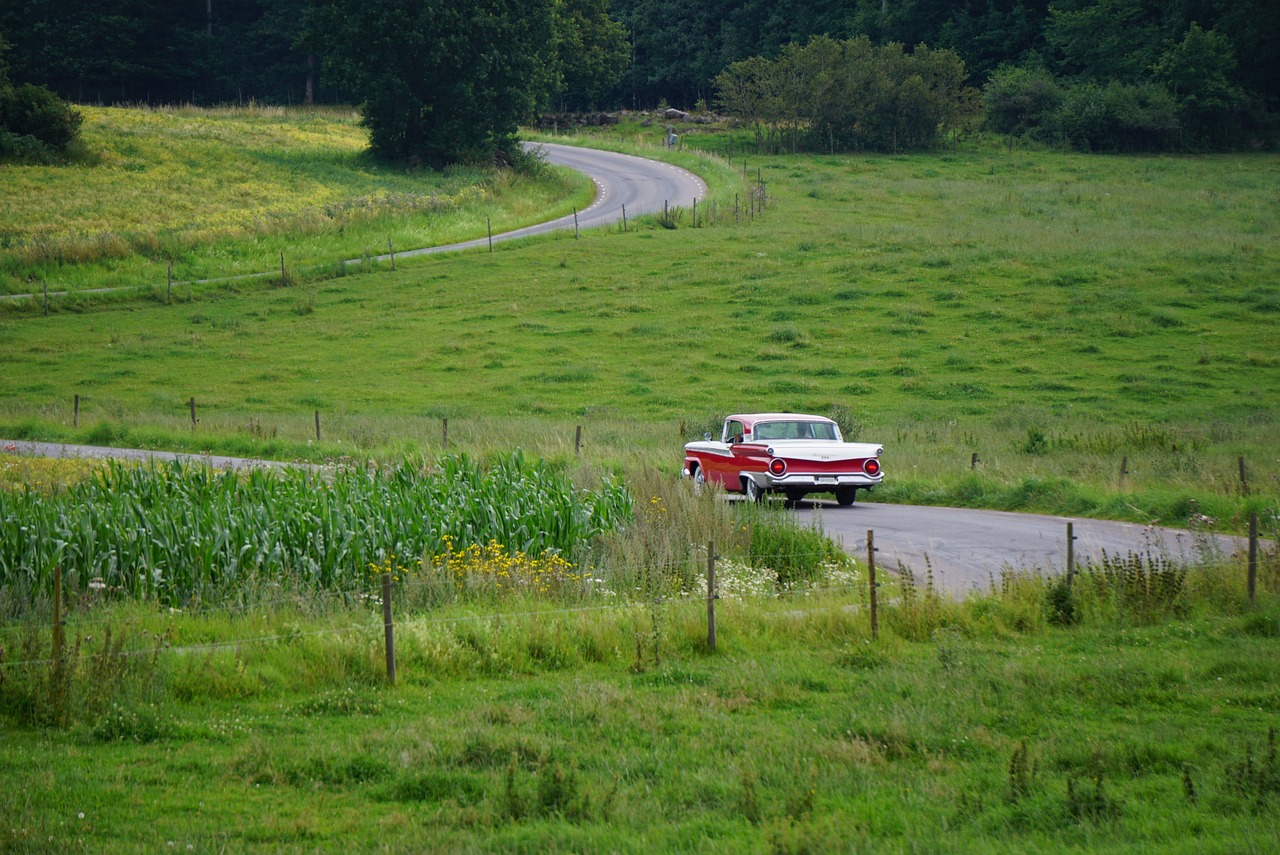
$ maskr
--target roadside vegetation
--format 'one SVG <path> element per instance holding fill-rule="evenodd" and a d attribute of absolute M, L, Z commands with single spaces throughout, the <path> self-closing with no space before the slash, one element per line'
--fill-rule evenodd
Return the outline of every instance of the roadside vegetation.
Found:
<path fill-rule="evenodd" d="M 568 213 L 589 203 L 593 190 L 585 176 L 548 167 L 525 170 L 454 167 L 441 171 L 409 170 L 379 163 L 366 153 L 368 133 L 353 110 L 337 108 L 109 108 L 80 107 L 82 163 L 9 166 L 0 171 L 0 293 L 42 294 L 43 289 L 80 293 L 87 289 L 133 287 L 167 298 L 170 269 L 182 295 L 190 282 L 273 272 L 278 286 L 283 253 L 288 285 L 321 273 L 328 277 L 344 273 L 339 262 L 482 237 L 490 226 L 498 233 Z"/>

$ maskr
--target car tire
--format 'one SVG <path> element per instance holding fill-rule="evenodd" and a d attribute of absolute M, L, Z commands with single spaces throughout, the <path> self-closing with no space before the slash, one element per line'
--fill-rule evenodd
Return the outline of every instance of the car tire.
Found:
<path fill-rule="evenodd" d="M 836 500 L 838 505 L 842 507 L 847 507 L 853 505 L 856 499 L 857 487 L 850 487 L 848 488 L 840 488 L 835 491 Z"/>
<path fill-rule="evenodd" d="M 707 488 L 707 482 L 703 468 L 700 466 L 695 466 L 693 472 L 693 490 L 695 494 L 700 494 Z"/>
<path fill-rule="evenodd" d="M 760 503 L 763 499 L 764 492 L 759 486 L 754 479 L 748 477 L 744 479 L 744 490 L 747 500 L 753 503 Z"/>
<path fill-rule="evenodd" d="M 786 492 L 786 506 L 790 508 L 797 507 L 801 501 L 805 498 L 806 494 L 804 491 L 791 490 Z"/>

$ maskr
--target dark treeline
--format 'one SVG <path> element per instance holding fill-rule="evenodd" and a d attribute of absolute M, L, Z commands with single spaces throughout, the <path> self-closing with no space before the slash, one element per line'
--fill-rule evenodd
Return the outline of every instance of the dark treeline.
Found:
<path fill-rule="evenodd" d="M 685 108 L 726 107 L 715 84 L 726 69 L 751 58 L 775 62 L 819 35 L 847 44 L 864 38 L 876 46 L 901 45 L 909 56 L 921 45 L 960 58 L 968 86 L 980 89 L 990 128 L 1087 148 L 1235 147 L 1274 137 L 1280 97 L 1280 5 L 1272 0 L 833 0 L 553 0 L 552 58 L 539 65 L 535 106 L 560 110 L 648 108 L 664 102 Z M 351 90 L 351 80 L 329 72 L 342 68 L 333 33 L 316 24 L 322 0 L 6 0 L 0 4 L 0 34 L 11 46 L 6 57 L 14 84 L 38 83 L 73 101 L 115 103 L 369 102 L 370 93 Z M 395 14 L 422 13 L 425 0 L 405 0 Z M 351 46 L 375 58 L 387 51 L 372 44 Z M 831 146 L 838 122 L 829 122 L 824 137 Z"/>
<path fill-rule="evenodd" d="M 633 60 L 619 96 L 628 106 L 647 107 L 662 101 L 690 107 L 700 99 L 713 100 L 715 77 L 731 63 L 755 56 L 776 57 L 786 44 L 824 34 L 840 40 L 865 35 L 877 44 L 901 43 L 909 49 L 921 43 L 953 50 L 964 62 L 972 83 L 980 87 L 1000 65 L 1035 60 L 1057 75 L 1084 76 L 1098 82 L 1138 83 L 1155 76 L 1155 67 L 1167 43 L 1181 41 L 1193 24 L 1223 34 L 1236 60 L 1233 83 L 1264 100 L 1267 110 L 1280 106 L 1280 7 L 1274 0 L 942 0 L 752 0 L 610 0 L 610 13 L 626 27 L 632 38 Z"/>
<path fill-rule="evenodd" d="M 345 94 L 324 85 L 317 57 L 303 39 L 304 21 L 312 0 L 6 0 L 0 7 L 0 32 L 10 44 L 9 65 L 14 79 L 44 85 L 77 102 L 126 103 L 231 103 L 255 100 L 281 104 L 339 100 Z"/>
<path fill-rule="evenodd" d="M 333 33 L 328 30 L 323 0 L 5 0 L 0 5 L 0 35 L 9 43 L 8 62 L 14 81 L 44 85 L 69 100 L 84 103 L 176 103 L 219 104 L 255 101 L 274 104 L 323 103 L 361 101 L 364 95 L 344 89 L 325 61 Z M 559 56 L 542 103 L 555 109 L 584 110 L 616 106 L 614 92 L 627 64 L 626 35 L 619 26 L 605 17 L 606 0 L 555 0 L 555 32 L 550 46 Z M 406 19 L 428 10 L 422 2 L 404 2 L 394 13 Z M 374 56 L 384 49 L 373 43 L 356 46 Z M 538 4 L 530 3 L 530 16 L 541 14 Z"/>

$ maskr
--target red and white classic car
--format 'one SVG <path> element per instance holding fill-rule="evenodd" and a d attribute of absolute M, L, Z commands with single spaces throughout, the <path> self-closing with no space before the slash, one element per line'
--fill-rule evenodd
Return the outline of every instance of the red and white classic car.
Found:
<path fill-rule="evenodd" d="M 872 489 L 884 479 L 879 459 L 884 450 L 880 444 L 844 442 L 839 427 L 833 420 L 819 416 L 788 413 L 733 414 L 727 418 L 719 442 L 707 434 L 705 440 L 687 443 L 685 447 L 684 475 L 694 479 L 696 485 L 715 484 L 730 492 L 743 493 L 752 501 L 760 501 L 767 492 L 781 492 L 791 504 L 811 493 L 833 493 L 841 507 L 853 504 L 858 489 Z"/>

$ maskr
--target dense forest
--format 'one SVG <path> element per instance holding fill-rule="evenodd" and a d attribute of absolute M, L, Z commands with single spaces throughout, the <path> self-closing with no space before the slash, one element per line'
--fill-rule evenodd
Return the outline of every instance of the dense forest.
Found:
<path fill-rule="evenodd" d="M 850 45 L 863 37 L 876 46 L 901 45 L 908 55 L 922 45 L 960 58 L 970 87 L 982 90 L 993 128 L 1010 134 L 1030 132 L 1090 146 L 1093 104 L 1128 117 L 1124 140 L 1135 147 L 1176 142 L 1201 147 L 1244 145 L 1273 136 L 1280 105 L 1280 4 L 1272 0 L 835 0 L 820 4 L 794 0 L 555 0 L 554 62 L 539 67 L 538 107 L 571 110 L 654 107 L 662 102 L 687 108 L 723 106 L 716 80 L 734 64 L 755 58 L 773 62 L 819 35 Z M 7 59 L 14 84 L 38 83 L 73 101 L 114 103 L 233 102 L 301 103 L 364 100 L 350 89 L 316 9 L 333 3 L 308 0 L 8 0 L 0 6 L 0 34 L 9 44 Z M 547 7 L 545 0 L 528 0 L 530 9 Z"/>

